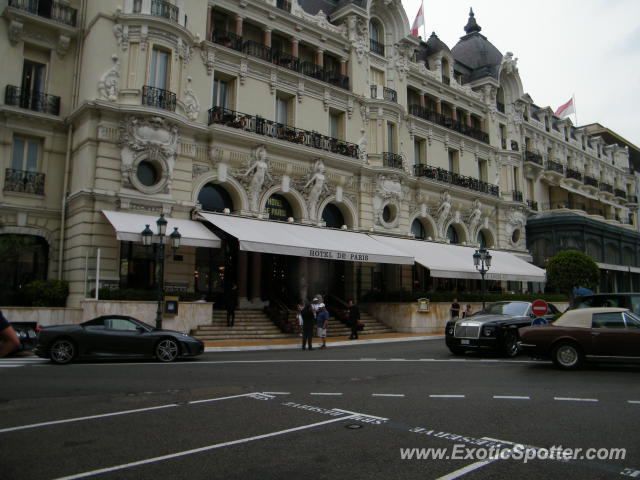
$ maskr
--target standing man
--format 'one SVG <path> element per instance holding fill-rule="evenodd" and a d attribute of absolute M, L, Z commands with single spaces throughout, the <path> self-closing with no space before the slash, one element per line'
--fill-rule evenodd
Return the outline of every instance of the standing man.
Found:
<path fill-rule="evenodd" d="M 355 305 L 353 300 L 349 300 L 347 306 L 347 322 L 351 329 L 351 334 L 349 339 L 358 339 L 358 324 L 360 319 L 360 315 L 359 308 Z"/>
<path fill-rule="evenodd" d="M 316 316 L 317 326 L 317 333 L 318 337 L 322 339 L 322 345 L 319 347 L 322 349 L 326 348 L 326 343 L 327 329 L 329 317 L 329 312 L 326 307 L 324 303 L 320 303 L 320 307 Z"/>
<path fill-rule="evenodd" d="M 0 358 L 4 357 L 20 347 L 20 341 L 14 329 L 13 328 L 4 316 L 0 310 Z"/>
<path fill-rule="evenodd" d="M 303 321 L 302 332 L 302 349 L 305 350 L 308 344 L 308 350 L 313 350 L 312 345 L 313 331 L 315 320 L 315 316 L 312 308 L 310 304 L 306 304 L 301 312 L 301 316 Z"/>
<path fill-rule="evenodd" d="M 227 295 L 226 302 L 227 322 L 227 326 L 234 326 L 235 318 L 235 313 L 237 301 L 237 285 L 233 284 Z"/>
<path fill-rule="evenodd" d="M 451 319 L 455 319 L 459 318 L 460 314 L 460 306 L 458 302 L 457 298 L 454 298 L 453 302 L 450 307 Z"/>

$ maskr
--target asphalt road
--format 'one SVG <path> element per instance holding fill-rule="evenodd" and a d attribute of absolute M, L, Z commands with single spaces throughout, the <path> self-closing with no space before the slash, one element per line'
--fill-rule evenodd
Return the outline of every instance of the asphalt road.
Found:
<path fill-rule="evenodd" d="M 0 479 L 108 478 L 137 479 L 218 479 L 346 478 L 495 479 L 640 478 L 640 366 L 592 366 L 576 372 L 562 372 L 545 362 L 474 355 L 451 357 L 442 339 L 383 344 L 359 345 L 310 351 L 295 350 L 213 353 L 168 365 L 147 361 L 98 362 L 56 366 L 35 357 L 0 359 Z M 558 461 L 558 447 L 576 459 Z"/>

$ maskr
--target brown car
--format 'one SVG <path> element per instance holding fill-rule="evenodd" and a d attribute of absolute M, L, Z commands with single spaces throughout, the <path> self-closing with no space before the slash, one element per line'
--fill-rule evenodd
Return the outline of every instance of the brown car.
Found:
<path fill-rule="evenodd" d="M 535 358 L 550 358 L 559 367 L 565 369 L 575 369 L 585 361 L 640 361 L 640 317 L 626 308 L 601 308 L 570 309 L 552 324 L 544 326 L 527 327 L 519 329 L 520 340 L 518 344 L 521 351 Z"/>

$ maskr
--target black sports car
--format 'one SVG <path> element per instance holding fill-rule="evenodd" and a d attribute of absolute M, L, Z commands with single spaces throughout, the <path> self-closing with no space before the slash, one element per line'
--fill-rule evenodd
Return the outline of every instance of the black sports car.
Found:
<path fill-rule="evenodd" d="M 203 342 L 186 334 L 175 331 L 156 329 L 132 317 L 117 315 L 104 315 L 78 325 L 61 325 L 42 328 L 39 333 L 36 347 L 34 351 L 39 357 L 50 358 L 53 363 L 66 364 L 76 359 L 94 357 L 110 358 L 121 357 L 149 357 L 164 362 L 170 362 L 179 357 L 200 355 L 204 350 Z"/>
<path fill-rule="evenodd" d="M 453 354 L 462 354 L 469 350 L 493 350 L 510 357 L 517 355 L 518 351 L 518 327 L 531 326 L 535 317 L 531 312 L 531 302 L 521 301 L 499 302 L 487 304 L 486 308 L 467 318 L 451 320 L 446 324 L 445 331 L 446 345 Z M 558 309 L 552 304 L 548 304 L 548 314 L 541 318 L 545 324 L 559 313 Z"/>

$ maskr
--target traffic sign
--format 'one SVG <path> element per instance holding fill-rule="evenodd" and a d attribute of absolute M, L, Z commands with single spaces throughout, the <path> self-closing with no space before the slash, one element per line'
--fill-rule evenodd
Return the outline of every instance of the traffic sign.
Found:
<path fill-rule="evenodd" d="M 548 306 L 547 302 L 541 299 L 538 299 L 533 302 L 532 303 L 532 313 L 537 317 L 541 317 L 547 314 L 548 310 Z"/>

